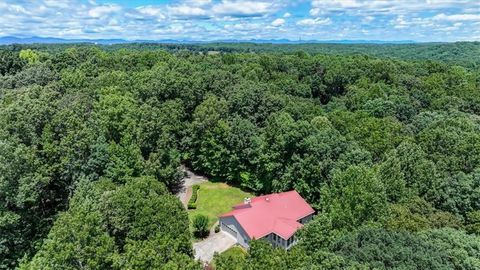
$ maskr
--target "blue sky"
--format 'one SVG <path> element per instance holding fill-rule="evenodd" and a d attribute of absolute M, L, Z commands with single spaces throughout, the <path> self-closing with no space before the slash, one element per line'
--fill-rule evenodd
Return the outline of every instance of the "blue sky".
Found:
<path fill-rule="evenodd" d="M 0 0 L 0 36 L 35 36 L 69 38 L 89 38 L 93 39 L 110 38 L 159 40 L 164 39 L 175 39 L 203 41 L 229 39 L 247 40 L 252 39 L 333 40 L 388 40 L 441 41 L 480 40 L 480 0 L 357 0 L 269 0 L 133 0 Z"/>

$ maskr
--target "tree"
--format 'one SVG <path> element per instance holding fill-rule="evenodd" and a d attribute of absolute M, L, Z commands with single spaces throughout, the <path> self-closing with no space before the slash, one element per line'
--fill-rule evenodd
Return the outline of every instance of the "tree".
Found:
<path fill-rule="evenodd" d="M 197 214 L 199 215 L 194 216 L 192 223 L 193 224 L 194 232 L 195 236 L 201 238 L 208 236 L 209 232 L 209 229 L 208 224 L 209 220 L 207 216 L 201 214 Z"/>
<path fill-rule="evenodd" d="M 227 102 L 223 99 L 213 96 L 209 96 L 195 109 L 193 122 L 190 127 L 191 134 L 190 149 L 190 156 L 192 164 L 195 169 L 204 171 L 215 177 L 224 177 L 228 175 L 225 168 L 222 164 L 224 160 L 228 160 L 229 154 L 227 147 L 227 139 L 231 129 L 228 123 L 225 119 L 227 112 Z"/>
<path fill-rule="evenodd" d="M 19 58 L 25 60 L 30 64 L 34 64 L 38 62 L 39 62 L 40 58 L 38 54 L 34 51 L 30 49 L 25 49 L 27 50 L 21 50 L 19 54 Z"/>
<path fill-rule="evenodd" d="M 434 163 L 427 159 L 426 155 L 419 146 L 411 142 L 405 141 L 387 155 L 385 162 L 380 165 L 379 172 L 379 177 L 384 183 L 389 201 L 394 202 L 401 200 L 413 195 L 417 195 L 427 199 L 431 199 L 431 197 L 439 187 L 438 181 L 438 177 Z"/>
<path fill-rule="evenodd" d="M 115 255 L 118 251 L 114 239 L 104 230 L 104 218 L 99 208 L 97 197 L 102 191 L 90 183 L 84 181 L 71 200 L 69 210 L 61 214 L 50 231 L 47 238 L 40 249 L 30 262 L 23 264 L 19 269 L 79 269 L 83 268 L 94 269 L 99 269 L 112 268 Z"/>
<path fill-rule="evenodd" d="M 480 235 L 480 211 L 473 211 L 468 213 L 467 214 L 467 220 L 466 231 L 470 233 L 474 233 L 478 235 Z"/>
<path fill-rule="evenodd" d="M 337 238 L 343 233 L 336 228 L 333 227 L 332 220 L 328 215 L 321 214 L 318 215 L 302 229 L 298 232 L 298 238 L 300 239 L 298 244 L 306 253 L 311 255 L 313 253 L 321 250 L 328 251 Z"/>
<path fill-rule="evenodd" d="M 345 229 L 353 229 L 365 224 L 380 222 L 386 211 L 386 196 L 384 187 L 374 171 L 364 166 L 351 166 L 343 171 L 336 171 L 333 176 L 331 183 L 322 189 L 321 204 L 322 213 L 329 216 L 334 228 Z"/>
<path fill-rule="evenodd" d="M 436 209 L 429 203 L 423 199 L 418 197 L 412 197 L 405 200 L 401 203 L 395 204 L 390 204 L 388 208 L 388 215 L 384 222 L 387 229 L 398 231 L 404 230 L 411 231 L 420 231 L 428 229 L 448 227 L 457 229 L 462 227 L 462 222 L 457 216 L 449 212 L 440 211 Z"/>
<path fill-rule="evenodd" d="M 2 75 L 14 74 L 19 71 L 25 66 L 26 62 L 22 59 L 19 56 L 18 52 L 17 52 L 10 50 L 2 50 L 4 49 L 0 50 L 0 75 L 4 76 Z"/>
<path fill-rule="evenodd" d="M 192 260 L 192 251 L 187 213 L 175 196 L 169 194 L 165 186 L 154 179 L 147 177 L 140 178 L 131 178 L 123 185 L 118 186 L 111 181 L 105 179 L 94 183 L 85 181 L 80 185 L 71 201 L 70 207 L 55 223 L 48 237 L 32 260 L 23 264 L 21 269 L 76 269 L 80 268 L 103 269 L 108 268 L 115 269 L 136 268 L 199 269 L 199 265 Z"/>
<path fill-rule="evenodd" d="M 381 229 L 372 229 L 367 228 L 346 236 L 334 245 L 333 250 L 336 254 L 343 256 L 347 260 L 367 265 L 368 268 L 383 269 L 474 269 L 478 264 L 478 245 L 474 243 L 475 238 L 466 236 L 464 233 L 454 230 L 428 231 L 424 233 L 416 235 L 403 232 L 393 232 Z M 450 246 L 448 245 L 456 241 L 459 237 L 466 241 L 465 244 Z M 446 238 L 435 238 L 441 235 Z M 450 236 L 446 235 L 450 232 Z"/>

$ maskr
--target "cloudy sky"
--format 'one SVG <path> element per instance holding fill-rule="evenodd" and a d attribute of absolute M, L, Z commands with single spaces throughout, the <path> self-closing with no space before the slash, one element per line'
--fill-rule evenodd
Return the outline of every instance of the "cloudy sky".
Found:
<path fill-rule="evenodd" d="M 170 39 L 194 40 L 247 39 L 336 40 L 395 40 L 440 41 L 480 40 L 480 0 L 277 0 L 157 0 L 0 0 L 0 36 L 35 36 L 69 38 L 100 38 L 147 39 L 151 40 Z"/>

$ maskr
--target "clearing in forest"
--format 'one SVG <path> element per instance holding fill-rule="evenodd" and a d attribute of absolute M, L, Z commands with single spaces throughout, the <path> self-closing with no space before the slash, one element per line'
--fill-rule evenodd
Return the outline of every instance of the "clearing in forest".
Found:
<path fill-rule="evenodd" d="M 198 196 L 196 204 L 197 208 L 196 209 L 188 210 L 190 219 L 191 221 L 195 215 L 200 214 L 208 216 L 209 220 L 209 227 L 212 227 L 218 220 L 218 216 L 231 210 L 233 206 L 243 202 L 244 198 L 249 197 L 253 197 L 254 195 L 241 190 L 240 188 L 234 187 L 224 183 L 205 182 L 205 183 L 200 184 L 200 188 L 198 191 Z"/>

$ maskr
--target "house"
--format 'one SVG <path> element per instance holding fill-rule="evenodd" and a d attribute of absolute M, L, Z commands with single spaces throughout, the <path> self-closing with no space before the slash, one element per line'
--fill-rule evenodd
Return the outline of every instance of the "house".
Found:
<path fill-rule="evenodd" d="M 296 243 L 295 233 L 299 229 L 306 223 L 311 220 L 315 210 L 294 190 L 292 191 L 265 195 L 253 198 L 246 198 L 242 204 L 234 206 L 232 211 L 224 214 L 219 217 L 219 222 L 221 230 L 233 236 L 241 246 L 248 248 L 250 239 L 264 239 L 276 246 L 288 249 Z"/>

